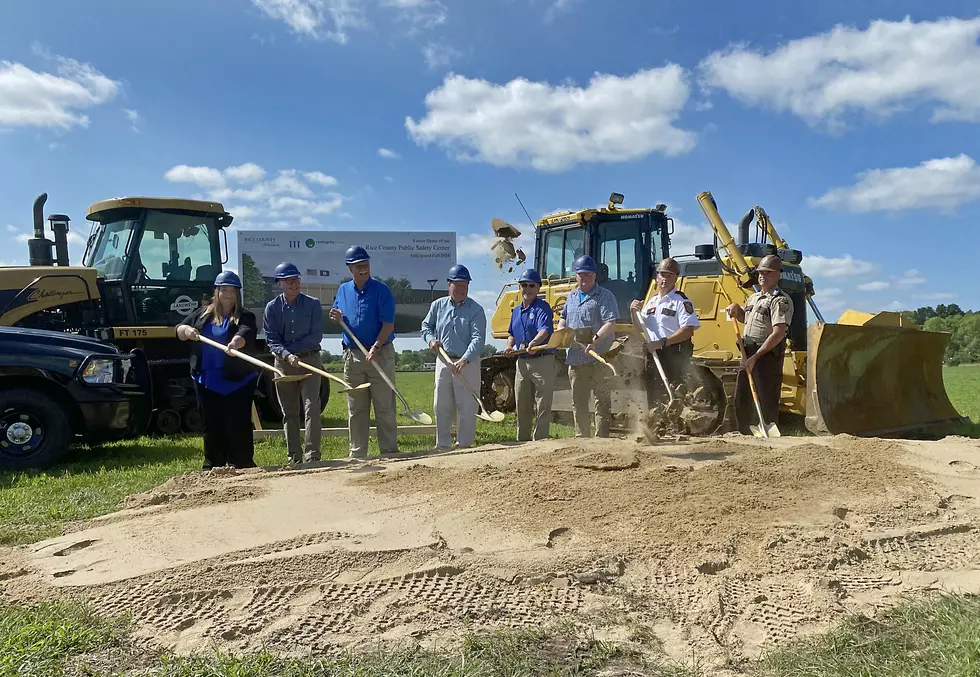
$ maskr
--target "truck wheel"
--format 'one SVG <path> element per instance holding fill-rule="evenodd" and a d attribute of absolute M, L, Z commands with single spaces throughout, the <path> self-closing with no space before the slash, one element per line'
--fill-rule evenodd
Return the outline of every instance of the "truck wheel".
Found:
<path fill-rule="evenodd" d="M 26 389 L 14 389 L 0 392 L 0 468 L 12 470 L 49 466 L 65 456 L 71 438 L 71 427 L 66 413 L 58 403 L 42 392 Z"/>

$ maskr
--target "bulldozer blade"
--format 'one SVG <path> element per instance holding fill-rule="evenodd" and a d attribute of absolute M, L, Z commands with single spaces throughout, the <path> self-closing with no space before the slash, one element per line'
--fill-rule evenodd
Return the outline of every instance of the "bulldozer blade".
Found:
<path fill-rule="evenodd" d="M 918 430 L 970 421 L 957 413 L 944 388 L 942 361 L 951 334 L 883 324 L 873 321 L 863 325 L 814 323 L 808 329 L 805 427 L 813 434 L 822 435 L 845 433 L 860 436 L 899 437 Z"/>

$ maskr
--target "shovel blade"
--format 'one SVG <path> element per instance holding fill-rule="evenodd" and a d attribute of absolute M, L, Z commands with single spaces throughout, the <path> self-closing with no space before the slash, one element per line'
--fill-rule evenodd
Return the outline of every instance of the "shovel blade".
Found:
<path fill-rule="evenodd" d="M 298 375 L 287 375 L 274 377 L 274 382 L 293 382 L 303 380 L 311 376 L 307 374 L 300 374 Z"/>
<path fill-rule="evenodd" d="M 420 411 L 413 411 L 409 413 L 409 417 L 418 422 L 424 425 L 432 425 L 432 420 L 430 416 L 424 412 Z"/>
<path fill-rule="evenodd" d="M 750 430 L 755 437 L 765 438 L 768 437 L 781 437 L 780 432 L 775 424 L 766 424 L 764 430 L 761 426 L 755 425 L 750 425 Z"/>

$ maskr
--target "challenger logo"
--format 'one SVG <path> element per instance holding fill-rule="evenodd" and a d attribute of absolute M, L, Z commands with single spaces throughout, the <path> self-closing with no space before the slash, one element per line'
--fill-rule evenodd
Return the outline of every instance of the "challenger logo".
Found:
<path fill-rule="evenodd" d="M 64 290 L 42 289 L 34 288 L 29 293 L 27 297 L 27 303 L 32 303 L 53 298 L 60 300 L 77 295 L 83 295 L 81 291 Z"/>

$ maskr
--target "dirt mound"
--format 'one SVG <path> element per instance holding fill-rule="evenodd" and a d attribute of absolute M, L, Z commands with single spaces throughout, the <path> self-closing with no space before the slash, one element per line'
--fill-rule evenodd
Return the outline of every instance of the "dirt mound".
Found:
<path fill-rule="evenodd" d="M 231 469 L 219 469 L 207 472 L 189 473 L 174 477 L 153 490 L 130 495 L 123 500 L 122 507 L 126 509 L 138 509 L 167 504 L 171 508 L 191 507 L 253 499 L 263 496 L 266 490 L 258 485 L 244 484 L 228 484 L 229 479 L 250 475 L 255 476 L 256 472 Z"/>
<path fill-rule="evenodd" d="M 718 441 L 688 446 L 669 456 L 654 448 L 617 440 L 588 440 L 508 463 L 459 470 L 419 465 L 349 481 L 388 493 L 425 493 L 445 509 L 475 511 L 487 520 L 538 535 L 562 527 L 593 543 L 613 544 L 628 551 L 670 550 L 673 556 L 760 536 L 776 525 L 785 523 L 822 524 L 833 521 L 832 510 L 840 504 L 873 506 L 920 500 L 928 495 L 918 472 L 895 462 L 905 452 L 894 443 L 843 440 L 839 446 L 804 444 L 780 449 Z"/>
<path fill-rule="evenodd" d="M 460 631 L 532 627 L 569 621 L 608 637 L 650 636 L 683 662 L 692 655 L 724 667 L 758 655 L 759 651 L 828 626 L 847 612 L 872 615 L 908 593 L 942 586 L 980 592 L 980 471 L 980 450 L 961 444 L 835 438 L 758 440 L 737 436 L 652 447 L 618 439 L 554 440 L 412 459 L 380 459 L 368 466 L 289 473 L 197 473 L 178 477 L 151 492 L 131 498 L 129 505 L 149 507 L 112 514 L 79 531 L 30 546 L 8 565 L 0 555 L 0 600 L 70 594 L 90 601 L 100 613 L 129 613 L 142 636 L 184 652 L 218 646 L 239 649 L 266 648 L 322 654 L 404 640 L 439 641 Z"/>

